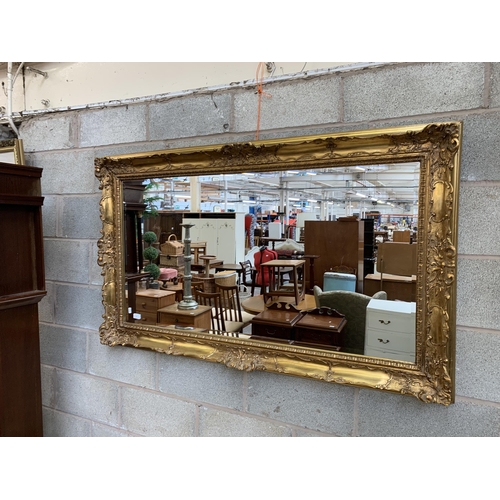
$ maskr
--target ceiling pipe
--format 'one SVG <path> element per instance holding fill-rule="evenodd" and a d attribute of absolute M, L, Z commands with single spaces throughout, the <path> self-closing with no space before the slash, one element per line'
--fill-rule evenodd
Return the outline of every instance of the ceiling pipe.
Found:
<path fill-rule="evenodd" d="M 13 121 L 12 116 L 12 107 L 13 87 L 16 79 L 18 75 L 24 64 L 21 62 L 13 78 L 12 73 L 12 62 L 8 62 L 7 71 L 7 120 L 10 126 L 15 133 L 19 139 L 19 132 Z"/>

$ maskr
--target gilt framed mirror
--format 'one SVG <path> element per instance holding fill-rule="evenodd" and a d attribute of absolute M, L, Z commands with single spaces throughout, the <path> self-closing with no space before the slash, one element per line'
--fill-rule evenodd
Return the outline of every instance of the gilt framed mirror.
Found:
<path fill-rule="evenodd" d="M 260 370 L 413 396 L 424 402 L 448 405 L 454 402 L 456 263 L 459 176 L 462 124 L 450 122 L 185 148 L 100 158 L 95 161 L 96 176 L 100 179 L 102 235 L 98 243 L 98 264 L 102 266 L 104 319 L 100 329 L 101 344 L 152 349 L 166 354 L 187 356 L 241 370 Z M 182 315 L 211 316 L 215 308 L 196 302 L 191 311 L 195 280 L 211 284 L 213 275 L 235 268 L 246 260 L 262 274 L 255 294 L 240 286 L 239 307 L 252 316 L 241 333 L 234 334 L 205 322 L 183 327 Z M 176 270 L 181 283 L 160 281 L 160 288 L 172 303 L 153 303 L 153 319 L 140 311 L 136 299 L 146 297 L 143 286 L 151 277 L 145 270 L 143 234 L 157 231 L 158 266 Z M 287 334 L 273 336 L 267 316 L 280 307 L 287 313 Z M 318 325 L 302 337 L 306 320 L 315 320 L 328 310 L 329 328 L 337 329 L 335 340 Z M 265 268 L 280 281 L 280 268 L 290 272 L 280 285 L 265 282 Z M 329 306 L 330 297 L 339 295 L 347 296 L 347 305 Z M 206 257 L 202 266 L 194 258 L 194 248 L 202 247 Z M 284 300 L 279 290 L 295 290 L 300 282 L 302 295 L 287 294 Z M 183 248 L 184 262 L 177 262 L 174 241 Z M 162 227 L 161 218 L 175 216 L 178 223 Z M 217 220 L 230 230 L 215 237 Z M 273 250 L 271 265 L 265 266 L 263 251 Z M 337 313 L 343 326 L 330 324 Z M 380 331 L 388 325 L 392 331 L 387 338 Z M 264 322 L 266 334 L 256 327 Z M 237 283 L 242 283 L 243 274 L 238 272 Z"/>
<path fill-rule="evenodd" d="M 25 164 L 23 144 L 21 139 L 10 139 L 6 140 L 0 141 L 0 162 L 18 164 Z"/>

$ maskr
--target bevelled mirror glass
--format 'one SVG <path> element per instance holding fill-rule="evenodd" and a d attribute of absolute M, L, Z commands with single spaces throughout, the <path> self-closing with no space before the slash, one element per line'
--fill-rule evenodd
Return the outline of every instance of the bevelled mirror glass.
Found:
<path fill-rule="evenodd" d="M 461 123 L 439 123 L 404 127 L 148 152 L 96 159 L 96 174 L 101 183 L 102 237 L 99 241 L 99 263 L 103 268 L 103 301 L 105 312 L 100 332 L 102 344 L 133 346 L 220 363 L 241 370 L 261 370 L 411 395 L 423 401 L 448 405 L 454 400 L 455 291 L 458 187 L 461 140 Z"/>

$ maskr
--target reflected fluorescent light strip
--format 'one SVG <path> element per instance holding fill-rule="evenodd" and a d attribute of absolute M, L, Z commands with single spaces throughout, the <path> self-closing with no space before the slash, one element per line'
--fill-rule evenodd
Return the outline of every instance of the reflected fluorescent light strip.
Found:
<path fill-rule="evenodd" d="M 300 171 L 292 170 L 288 170 L 287 173 L 292 174 L 298 174 L 299 172 Z"/>
<path fill-rule="evenodd" d="M 189 195 L 175 195 L 176 198 L 191 198 L 191 196 Z"/>
<path fill-rule="evenodd" d="M 318 201 L 319 200 L 311 199 L 306 200 L 311 203 L 317 203 Z"/>
<path fill-rule="evenodd" d="M 243 203 L 249 203 L 254 204 L 257 202 L 254 200 L 243 200 Z"/>
<path fill-rule="evenodd" d="M 300 201 L 300 198 L 292 197 L 287 198 L 291 201 Z"/>
<path fill-rule="evenodd" d="M 306 172 L 306 175 L 310 175 L 313 176 L 318 175 L 314 172 Z"/>
<path fill-rule="evenodd" d="M 243 175 L 252 176 L 256 174 L 252 173 L 244 172 Z"/>
<path fill-rule="evenodd" d="M 365 170 L 366 169 L 358 166 L 357 166 L 353 168 L 355 168 L 355 170 L 363 171 L 364 172 Z"/>
<path fill-rule="evenodd" d="M 367 198 L 367 196 L 363 194 L 356 192 L 355 195 L 363 198 Z"/>

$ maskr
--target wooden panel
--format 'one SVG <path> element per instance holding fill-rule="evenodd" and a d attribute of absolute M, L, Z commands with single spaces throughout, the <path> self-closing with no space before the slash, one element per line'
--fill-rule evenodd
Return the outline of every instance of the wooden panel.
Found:
<path fill-rule="evenodd" d="M 393 242 L 387 242 L 378 245 L 377 264 L 377 271 L 380 272 L 404 276 L 409 276 L 416 275 L 417 265 L 416 253 L 417 245 L 413 244 Z"/>
<path fill-rule="evenodd" d="M 364 256 L 364 222 L 354 220 L 350 221 L 305 221 L 305 254 L 320 255 L 315 261 L 314 284 L 323 287 L 323 276 L 325 272 L 331 272 L 334 267 L 342 265 L 356 269 L 356 291 L 363 294 Z M 306 265 L 306 281 L 309 282 L 309 269 Z"/>
<path fill-rule="evenodd" d="M 410 243 L 411 239 L 411 235 L 410 231 L 393 231 L 393 242 L 403 242 Z"/>
<path fill-rule="evenodd" d="M 0 282 L 0 295 L 13 294 L 38 289 L 37 268 L 36 258 L 37 254 L 36 242 L 34 237 L 38 214 L 38 207 L 11 205 L 0 205 L 0 234 L 2 239 L 6 239 L 1 245 L 1 254 L 2 260 L 6 265 L 2 267 L 2 274 Z"/>
<path fill-rule="evenodd" d="M 410 277 L 406 277 L 384 274 L 383 276 L 383 280 L 381 280 L 382 277 L 379 273 L 371 275 L 367 275 L 364 284 L 364 293 L 367 295 L 372 296 L 377 292 L 381 290 L 386 291 L 388 300 L 399 300 L 409 302 L 416 302 L 416 280 Z"/>
<path fill-rule="evenodd" d="M 186 212 L 162 211 L 158 211 L 158 215 L 155 217 L 150 217 L 144 220 L 145 231 L 153 231 L 154 229 L 159 227 L 160 236 L 159 240 L 160 244 L 165 242 L 171 234 L 175 235 L 178 241 L 182 241 L 182 220 Z"/>
<path fill-rule="evenodd" d="M 38 320 L 38 303 L 45 294 L 41 209 L 43 201 L 40 186 L 41 168 L 0 163 L 0 246 L 3 264 L 0 282 L 0 436 L 43 436 L 41 397 L 40 355 Z"/>
<path fill-rule="evenodd" d="M 4 163 L 0 163 L 0 176 L 2 180 L 0 191 L 1 195 L 16 195 L 32 197 L 36 197 L 41 195 L 40 179 L 41 175 L 41 169 L 36 167 L 31 167 Z"/>
<path fill-rule="evenodd" d="M 0 311 L 0 436 L 20 437 L 25 436 L 42 436 L 41 378 L 40 373 L 40 352 L 38 330 L 38 319 L 37 304 L 13 308 Z"/>

